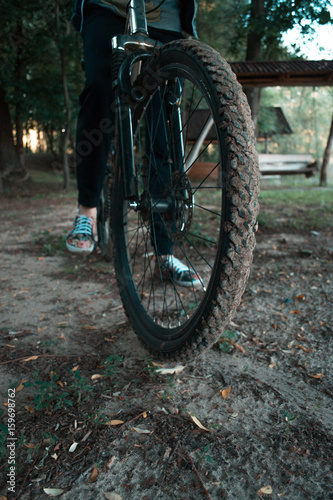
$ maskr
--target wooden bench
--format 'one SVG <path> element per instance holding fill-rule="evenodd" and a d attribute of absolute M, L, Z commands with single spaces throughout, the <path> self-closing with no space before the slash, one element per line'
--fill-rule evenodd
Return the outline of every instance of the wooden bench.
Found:
<path fill-rule="evenodd" d="M 308 177 L 313 176 L 315 172 L 318 172 L 317 161 L 314 161 L 311 154 L 259 154 L 259 167 L 261 175 L 265 176 L 272 175 L 289 175 L 302 174 Z"/>

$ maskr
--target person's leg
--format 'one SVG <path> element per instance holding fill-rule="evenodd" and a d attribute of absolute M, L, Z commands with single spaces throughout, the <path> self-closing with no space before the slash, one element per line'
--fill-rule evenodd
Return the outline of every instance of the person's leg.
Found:
<path fill-rule="evenodd" d="M 112 133 L 114 132 L 114 120 L 113 97 L 111 69 L 111 40 L 113 36 L 124 31 L 124 21 L 119 17 L 114 15 L 106 9 L 95 7 L 88 14 L 83 29 L 84 64 L 86 80 L 85 87 L 80 97 L 81 108 L 79 114 L 77 128 L 76 153 L 77 173 L 77 180 L 79 195 L 78 200 L 80 205 L 90 208 L 98 205 L 100 194 L 103 184 Z"/>
<path fill-rule="evenodd" d="M 81 253 L 92 252 L 94 245 L 93 231 L 100 194 L 103 185 L 106 167 L 114 125 L 113 97 L 111 71 L 111 38 L 117 34 L 124 31 L 124 20 L 105 9 L 98 7 L 93 7 L 86 15 L 83 30 L 84 66 L 86 79 L 85 86 L 80 98 L 80 109 L 77 126 L 76 147 L 76 164 L 78 195 L 79 211 L 74 223 L 74 229 L 67 238 L 67 248 L 71 251 Z"/>

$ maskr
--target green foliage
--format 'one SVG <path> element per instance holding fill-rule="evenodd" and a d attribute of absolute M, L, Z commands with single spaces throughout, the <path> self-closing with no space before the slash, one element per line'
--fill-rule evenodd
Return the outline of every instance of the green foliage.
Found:
<path fill-rule="evenodd" d="M 207 461 L 208 463 L 212 464 L 214 463 L 214 459 L 207 453 L 209 453 L 210 443 L 208 443 L 204 448 L 202 452 L 200 451 L 197 452 L 201 459 L 201 462 Z"/>
<path fill-rule="evenodd" d="M 152 377 L 156 376 L 156 372 L 158 371 L 159 367 L 160 366 L 156 366 L 151 358 L 146 357 L 146 365 L 143 369 L 144 372 L 148 373 L 149 377 L 154 378 Z"/>
<path fill-rule="evenodd" d="M 77 403 L 80 403 L 81 401 L 85 401 L 91 396 L 93 392 L 93 388 L 90 384 L 86 377 L 81 376 L 78 369 L 74 373 L 74 381 L 71 386 L 71 391 L 73 395 L 77 395 Z"/>
<path fill-rule="evenodd" d="M 226 353 L 230 353 L 234 350 L 234 346 L 231 342 L 236 343 L 239 337 L 239 333 L 229 330 L 225 330 L 223 334 L 219 340 L 219 347 L 222 352 Z"/>
<path fill-rule="evenodd" d="M 303 181 L 297 178 L 293 188 L 280 186 L 279 189 L 262 189 L 260 195 L 261 212 L 258 217 L 259 228 L 273 228 L 278 224 L 289 228 L 293 228 L 297 230 L 303 230 L 305 226 L 310 230 L 319 231 L 326 229 L 333 228 L 333 207 L 332 203 L 333 189 L 329 188 L 310 187 L 305 183 L 310 181 L 304 179 Z M 277 214 L 284 214 L 288 212 L 288 218 L 283 216 L 282 220 L 277 222 Z M 303 211 L 297 210 L 297 207 L 302 207 Z"/>
<path fill-rule="evenodd" d="M 122 363 L 123 359 L 122 357 L 116 354 L 111 354 L 113 355 L 108 356 L 104 362 L 103 363 L 103 370 L 105 375 L 109 377 L 113 376 L 114 371 L 114 367 Z"/>
<path fill-rule="evenodd" d="M 215 48 L 228 60 L 244 60 L 247 48 L 249 32 L 254 32 L 260 39 L 260 59 L 264 60 L 290 58 L 282 43 L 283 34 L 298 25 L 302 35 L 308 36 L 314 33 L 317 26 L 332 22 L 329 10 L 330 0 L 317 0 L 310 2 L 306 0 L 300 0 L 296 2 L 291 2 L 287 0 L 264 0 L 260 2 L 256 0 L 208 0 L 199 3 L 199 7 L 197 24 L 199 36 L 202 40 Z M 261 3 L 264 7 L 261 12 Z"/>
<path fill-rule="evenodd" d="M 26 387 L 31 387 L 35 393 L 34 400 L 34 406 L 36 411 L 44 411 L 52 408 L 55 410 L 68 406 L 72 406 L 76 404 L 89 399 L 92 395 L 93 391 L 93 387 L 88 379 L 80 374 L 78 370 L 75 371 L 73 375 L 74 380 L 70 383 L 65 384 L 61 382 L 59 375 L 51 370 L 49 374 L 49 379 L 47 380 L 40 378 L 38 372 L 35 372 L 33 381 L 27 381 L 22 384 Z"/>
<path fill-rule="evenodd" d="M 80 67 L 81 53 L 81 40 L 70 24 L 70 20 L 73 4 L 72 0 L 63 0 L 59 2 L 55 0 L 33 0 L 26 2 L 19 0 L 3 0 L 0 4 L 0 15 L 2 23 L 0 42 L 0 84 L 4 88 L 13 116 L 19 114 L 27 129 L 34 128 L 45 132 L 51 141 L 52 132 L 58 132 L 59 137 L 66 121 L 64 105 L 63 86 L 59 49 L 64 48 L 67 62 L 67 78 L 73 109 L 77 108 L 77 97 L 82 87 L 83 77 Z M 60 34 L 57 33 L 56 22 L 56 8 L 58 4 L 60 12 Z M 77 114 L 73 113 L 73 133 Z"/>
<path fill-rule="evenodd" d="M 35 243 L 42 247 L 42 254 L 48 256 L 53 256 L 57 254 L 62 253 L 66 250 L 65 235 L 66 231 L 61 235 L 53 235 L 49 230 L 38 233 L 36 236 Z"/>
<path fill-rule="evenodd" d="M 297 418 L 297 414 L 293 414 L 282 410 L 282 412 L 284 416 L 284 418 L 287 423 L 286 430 L 285 428 L 287 440 L 288 439 L 291 431 L 291 426 L 290 422 L 295 421 Z"/>
<path fill-rule="evenodd" d="M 264 131 L 266 126 L 268 129 L 270 125 L 269 117 L 262 111 L 267 106 L 280 106 L 284 113 L 293 133 L 289 135 L 275 135 L 270 142 L 269 147 L 269 152 L 282 154 L 293 153 L 310 153 L 316 158 L 321 158 L 325 148 L 330 127 L 331 117 L 331 113 L 323 112 L 323 110 L 332 109 L 333 101 L 333 93 L 332 88 L 328 87 L 313 88 L 311 87 L 277 87 L 263 89 L 261 101 L 261 112 L 259 118 L 262 130 Z M 265 151 L 262 143 L 258 143 L 257 147 L 260 154 Z"/>

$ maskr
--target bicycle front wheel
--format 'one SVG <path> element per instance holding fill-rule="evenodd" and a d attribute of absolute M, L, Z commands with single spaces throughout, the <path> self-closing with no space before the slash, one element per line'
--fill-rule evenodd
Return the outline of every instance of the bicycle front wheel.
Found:
<path fill-rule="evenodd" d="M 216 51 L 198 41 L 184 40 L 166 44 L 150 58 L 134 85 L 138 103 L 133 112 L 133 135 L 137 197 L 134 202 L 123 198 L 121 169 L 117 168 L 113 187 L 111 207 L 115 268 L 123 305 L 137 335 L 154 353 L 189 358 L 213 344 L 223 332 L 241 299 L 249 272 L 255 240 L 259 175 L 253 128 L 246 98 L 229 66 Z M 174 254 L 193 274 L 199 277 L 195 285 L 189 283 L 186 287 L 161 267 L 161 254 Z"/>

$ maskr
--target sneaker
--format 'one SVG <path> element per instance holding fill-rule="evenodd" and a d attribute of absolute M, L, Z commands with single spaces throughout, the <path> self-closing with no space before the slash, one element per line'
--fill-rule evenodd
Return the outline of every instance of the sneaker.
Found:
<path fill-rule="evenodd" d="M 72 231 L 67 235 L 66 242 L 67 249 L 71 252 L 75 253 L 79 253 L 82 255 L 90 254 L 93 251 L 95 243 L 93 234 L 93 230 L 95 221 L 93 217 L 88 217 L 84 215 L 77 215 L 74 222 L 74 227 Z"/>
<path fill-rule="evenodd" d="M 165 256 L 161 256 L 159 262 L 155 270 L 155 274 L 171 281 L 185 287 L 192 287 L 196 288 L 203 285 L 200 276 L 187 266 L 178 259 L 172 255 Z"/>

